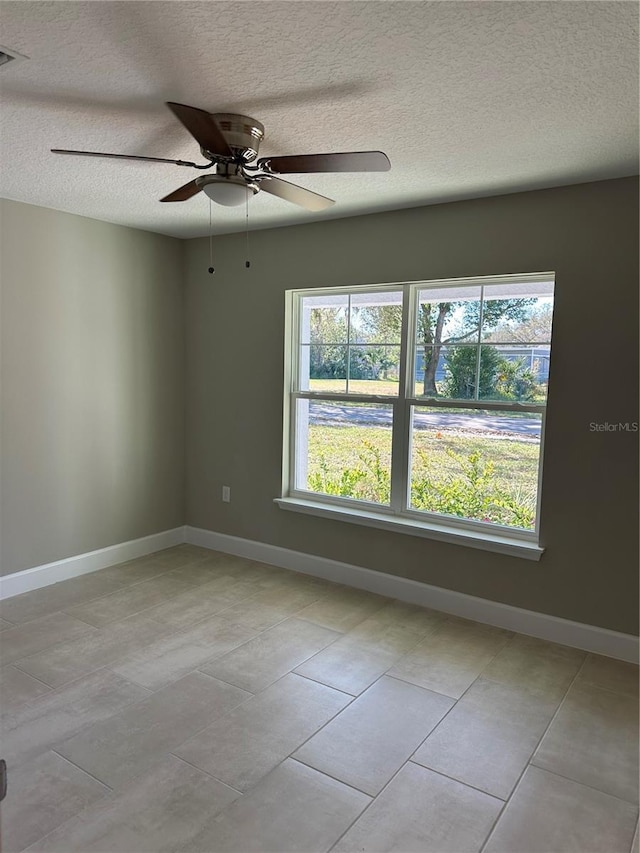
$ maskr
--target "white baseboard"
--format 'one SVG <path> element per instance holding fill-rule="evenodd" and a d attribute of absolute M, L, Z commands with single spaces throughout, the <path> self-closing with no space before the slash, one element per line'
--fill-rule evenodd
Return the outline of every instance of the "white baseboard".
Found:
<path fill-rule="evenodd" d="M 9 598 L 13 596 L 136 558 L 185 542 L 185 527 L 179 527 L 134 540 L 114 545 L 0 577 L 0 599 Z"/>
<path fill-rule="evenodd" d="M 557 643 L 622 660 L 638 663 L 639 641 L 637 637 L 468 595 L 404 578 L 284 548 L 198 528 L 187 526 L 185 530 L 185 541 L 191 544 L 259 561 L 434 609 L 472 620 Z"/>

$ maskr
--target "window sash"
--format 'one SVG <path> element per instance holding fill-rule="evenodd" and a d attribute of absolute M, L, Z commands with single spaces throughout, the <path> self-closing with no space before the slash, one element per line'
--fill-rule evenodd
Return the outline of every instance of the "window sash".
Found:
<path fill-rule="evenodd" d="M 486 533 L 504 531 L 513 537 L 528 541 L 538 541 L 542 487 L 542 468 L 546 412 L 546 402 L 533 404 L 515 401 L 429 397 L 415 395 L 415 383 L 417 315 L 421 290 L 482 286 L 481 295 L 478 340 L 464 344 L 476 347 L 479 361 L 482 345 L 492 345 L 482 341 L 482 311 L 484 303 L 484 286 L 513 283 L 544 283 L 555 280 L 555 273 L 544 273 L 375 285 L 297 290 L 287 292 L 287 333 L 285 341 L 285 385 L 283 495 L 305 500 L 310 497 L 323 503 L 377 512 L 383 515 L 398 515 L 420 521 L 445 522 L 449 527 Z M 411 481 L 412 407 L 533 413 L 541 414 L 540 452 L 538 462 L 535 530 L 531 530 L 411 508 Z M 402 292 L 402 316 L 398 394 L 374 395 L 348 391 L 349 365 L 345 392 L 302 390 L 301 357 L 301 306 L 303 298 L 328 294 L 335 295 L 384 292 Z M 297 437 L 297 401 L 303 399 L 333 402 L 352 402 L 383 403 L 392 409 L 391 489 L 389 505 L 304 490 L 296 487 Z M 347 348 L 349 353 L 351 299 L 347 311 Z M 531 346 L 551 346 L 550 342 L 534 342 Z M 479 374 L 476 370 L 476 397 L 478 396 Z M 515 341 L 513 345 L 529 346 Z"/>

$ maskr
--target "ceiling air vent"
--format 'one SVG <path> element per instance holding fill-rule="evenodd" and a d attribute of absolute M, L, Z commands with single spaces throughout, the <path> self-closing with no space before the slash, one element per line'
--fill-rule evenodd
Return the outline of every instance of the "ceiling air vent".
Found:
<path fill-rule="evenodd" d="M 17 62 L 26 59 L 27 57 L 15 51 L 0 45 L 0 68 L 5 68 L 8 64 Z"/>

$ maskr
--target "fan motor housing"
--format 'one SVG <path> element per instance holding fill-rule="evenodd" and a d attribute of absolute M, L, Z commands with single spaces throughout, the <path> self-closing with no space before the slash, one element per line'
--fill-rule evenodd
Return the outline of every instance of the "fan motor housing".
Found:
<path fill-rule="evenodd" d="M 211 116 L 223 134 L 225 139 L 237 157 L 244 162 L 252 162 L 258 155 L 260 143 L 264 137 L 264 126 L 254 118 L 238 114 L 218 113 Z M 201 149 L 204 156 L 211 159 L 219 159 L 210 156 L 210 152 Z"/>

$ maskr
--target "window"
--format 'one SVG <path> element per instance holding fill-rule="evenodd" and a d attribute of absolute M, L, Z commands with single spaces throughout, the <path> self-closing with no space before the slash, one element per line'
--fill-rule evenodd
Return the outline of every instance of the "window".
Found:
<path fill-rule="evenodd" d="M 287 346 L 285 388 L 285 457 L 282 507 L 309 511 L 325 510 L 351 521 L 399 525 L 417 535 L 461 536 L 484 548 L 489 543 L 529 547 L 538 542 L 541 458 L 550 359 L 554 277 L 549 273 L 389 285 L 287 292 Z"/>

